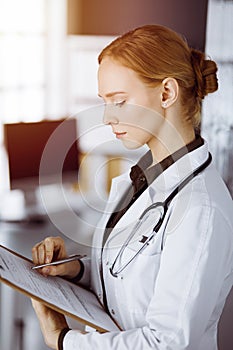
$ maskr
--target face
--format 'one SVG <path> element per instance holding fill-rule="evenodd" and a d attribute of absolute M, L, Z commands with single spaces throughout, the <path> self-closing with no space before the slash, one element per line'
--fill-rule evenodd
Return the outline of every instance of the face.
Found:
<path fill-rule="evenodd" d="M 99 66 L 98 77 L 99 96 L 102 97 L 106 105 L 104 117 L 104 123 L 110 125 L 114 134 L 120 139 L 127 148 L 134 149 L 146 144 L 151 148 L 152 144 L 155 142 L 159 135 L 159 131 L 164 121 L 163 112 L 161 105 L 162 94 L 161 86 L 153 87 L 148 87 L 139 77 L 134 71 L 124 66 L 109 58 L 104 58 Z"/>

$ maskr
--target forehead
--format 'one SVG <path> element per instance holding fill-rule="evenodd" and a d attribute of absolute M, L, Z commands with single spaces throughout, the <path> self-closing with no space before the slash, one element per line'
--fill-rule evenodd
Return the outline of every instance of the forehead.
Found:
<path fill-rule="evenodd" d="M 136 72 L 109 58 L 104 58 L 99 66 L 98 73 L 98 82 L 99 94 L 102 96 L 108 93 L 115 91 L 123 91 L 127 92 L 129 90 L 138 86 L 142 85 L 142 83 L 138 76 Z"/>

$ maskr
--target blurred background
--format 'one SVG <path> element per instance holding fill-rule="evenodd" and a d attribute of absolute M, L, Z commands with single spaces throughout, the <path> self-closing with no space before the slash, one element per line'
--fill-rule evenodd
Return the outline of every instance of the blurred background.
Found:
<path fill-rule="evenodd" d="M 91 108 L 101 102 L 97 96 L 97 56 L 101 49 L 117 35 L 137 26 L 148 23 L 158 23 L 167 25 L 184 35 L 187 39 L 191 46 L 205 50 L 210 57 L 217 61 L 219 68 L 219 91 L 207 98 L 203 105 L 202 131 L 209 143 L 217 166 L 232 193 L 233 193 L 232 172 L 232 107 L 232 83 L 233 75 L 232 58 L 233 54 L 232 19 L 233 4 L 230 0 L 167 1 L 166 4 L 159 0 L 120 0 L 116 3 L 103 0 L 95 1 L 87 0 L 0 0 L 0 123 L 33 122 L 45 119 L 56 119 L 77 114 L 79 111 Z M 8 187 L 6 169 L 1 151 L 0 171 L 1 177 L 0 188 Z M 80 134 L 89 127 L 88 122 L 84 125 L 81 119 L 78 125 Z M 80 145 L 81 151 L 85 153 L 88 147 L 86 137 Z M 3 132 L 0 125 L 0 146 L 2 151 Z M 86 182 L 89 187 L 87 175 Z"/>
<path fill-rule="evenodd" d="M 120 34 L 139 25 L 155 23 L 166 25 L 185 36 L 191 46 L 206 52 L 207 56 L 216 61 L 218 65 L 219 90 L 205 99 L 202 108 L 202 134 L 209 144 L 216 166 L 233 196 L 233 40 L 233 0 L 120 0 L 116 2 L 105 0 L 0 0 L 0 213 L 1 223 L 0 242 L 30 257 L 31 246 L 45 235 L 72 232 L 66 235 L 72 241 L 78 230 L 80 237 L 74 241 L 82 244 L 84 250 L 88 248 L 95 223 L 100 213 L 97 208 L 105 204 L 112 177 L 120 173 L 139 158 L 141 151 L 127 152 L 101 124 L 101 102 L 97 95 L 97 57 L 102 48 Z M 10 173 L 10 146 L 6 148 L 6 133 L 10 141 L 9 125 L 26 127 L 22 134 L 16 129 L 19 144 L 14 144 L 14 154 L 21 143 L 26 143 L 31 132 L 27 126 L 39 126 L 42 121 L 58 121 L 68 117 L 76 120 L 73 125 L 78 139 L 77 168 L 73 164 L 69 170 L 79 171 L 77 180 L 70 180 L 71 185 L 68 189 L 70 203 L 78 212 L 82 210 L 85 224 L 83 229 L 77 229 L 77 223 L 71 226 L 60 226 L 67 220 L 65 212 L 59 216 L 62 220 L 62 224 L 54 213 L 53 226 L 43 226 L 43 230 L 37 226 L 23 226 L 17 222 L 25 184 L 13 185 L 13 179 Z M 17 295 L 7 287 L 1 285 L 0 324 L 2 350 L 10 350 L 47 349 L 43 343 L 37 323 L 26 298 Z M 231 333 L 233 300 L 230 296 L 220 325 L 219 350 L 233 349 L 233 339 Z M 59 204 L 52 198 L 57 198 L 58 188 L 49 188 L 45 186 L 45 193 L 52 197 L 46 200 L 50 212 L 60 211 L 64 201 Z M 23 176 L 30 178 L 33 170 L 30 155 L 34 155 L 34 150 L 27 145 L 26 163 L 25 167 L 29 173 Z M 51 181 L 45 181 L 45 185 L 56 185 L 57 181 L 54 177 Z M 26 187 L 38 186 L 27 182 Z M 38 129 L 38 143 L 41 138 Z M 92 222 L 87 228 L 86 222 Z"/>

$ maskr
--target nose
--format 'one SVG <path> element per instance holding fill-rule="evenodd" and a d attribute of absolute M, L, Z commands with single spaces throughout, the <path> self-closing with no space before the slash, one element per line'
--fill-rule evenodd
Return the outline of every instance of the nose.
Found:
<path fill-rule="evenodd" d="M 103 118 L 103 122 L 105 125 L 118 124 L 119 122 L 119 121 L 116 115 L 116 109 L 114 112 L 114 106 L 111 104 L 106 104 L 104 110 Z"/>

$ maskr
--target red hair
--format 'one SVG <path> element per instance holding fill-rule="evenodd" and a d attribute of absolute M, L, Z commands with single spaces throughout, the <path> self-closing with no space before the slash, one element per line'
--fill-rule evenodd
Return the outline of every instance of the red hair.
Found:
<path fill-rule="evenodd" d="M 151 86 L 155 86 L 166 78 L 169 77 L 176 79 L 179 85 L 181 92 L 181 102 L 183 106 L 185 115 L 192 119 L 193 125 L 197 127 L 200 121 L 201 100 L 209 93 L 216 91 L 218 87 L 216 72 L 217 68 L 215 61 L 205 59 L 205 54 L 200 51 L 190 48 L 185 40 L 178 34 L 172 30 L 166 27 L 158 25 L 147 25 L 135 29 L 120 36 L 102 50 L 98 58 L 99 64 L 107 55 L 121 64 L 135 71 L 143 82 Z"/>

